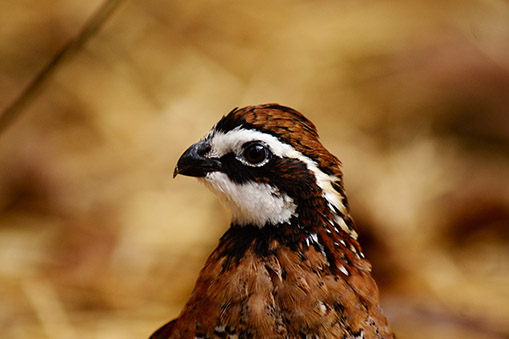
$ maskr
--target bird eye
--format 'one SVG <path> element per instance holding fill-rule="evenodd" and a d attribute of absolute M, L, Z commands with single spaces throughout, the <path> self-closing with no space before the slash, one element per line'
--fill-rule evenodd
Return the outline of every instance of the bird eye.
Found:
<path fill-rule="evenodd" d="M 244 157 L 249 163 L 254 164 L 258 164 L 265 160 L 266 159 L 268 155 L 268 151 L 265 146 L 259 143 L 251 143 L 244 149 L 243 154 Z"/>

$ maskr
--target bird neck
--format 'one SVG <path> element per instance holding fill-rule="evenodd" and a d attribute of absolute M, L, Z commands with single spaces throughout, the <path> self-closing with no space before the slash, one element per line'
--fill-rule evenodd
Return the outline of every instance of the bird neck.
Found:
<path fill-rule="evenodd" d="M 300 213 L 291 218 L 289 222 L 275 225 L 268 224 L 261 228 L 254 225 L 244 225 L 240 226 L 232 222 L 231 226 L 221 239 L 217 250 L 219 255 L 225 258 L 222 269 L 227 270 L 229 265 L 236 264 L 248 253 L 252 253 L 260 259 L 275 257 L 281 248 L 286 248 L 298 254 L 301 258 L 305 258 L 310 251 L 323 258 L 327 263 L 327 269 L 332 274 L 336 274 L 351 265 L 352 261 L 362 260 L 364 256 L 357 240 L 357 234 L 352 220 L 348 213 L 343 214 L 325 203 L 320 206 L 313 208 L 305 208 L 306 213 Z"/>

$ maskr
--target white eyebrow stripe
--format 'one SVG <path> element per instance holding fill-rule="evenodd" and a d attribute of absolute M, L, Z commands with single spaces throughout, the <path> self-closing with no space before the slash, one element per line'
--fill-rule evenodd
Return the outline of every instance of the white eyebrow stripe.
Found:
<path fill-rule="evenodd" d="M 333 175 L 328 175 L 320 170 L 316 162 L 295 149 L 293 146 L 282 142 L 275 136 L 252 129 L 245 129 L 240 126 L 228 132 L 216 131 L 207 135 L 210 139 L 211 149 L 207 156 L 218 158 L 232 152 L 240 152 L 244 143 L 252 141 L 260 141 L 266 144 L 270 149 L 272 153 L 279 157 L 283 157 L 297 159 L 304 163 L 307 167 L 315 176 L 318 185 L 321 189 L 326 200 L 340 211 L 344 215 L 348 214 L 347 210 L 341 201 L 338 192 L 334 189 L 332 185 L 337 179 Z"/>

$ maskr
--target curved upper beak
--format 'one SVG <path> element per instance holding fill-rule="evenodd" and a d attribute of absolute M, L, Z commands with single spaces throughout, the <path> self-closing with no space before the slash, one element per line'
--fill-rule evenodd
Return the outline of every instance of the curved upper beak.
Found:
<path fill-rule="evenodd" d="M 179 174 L 188 176 L 199 177 L 204 177 L 207 173 L 221 170 L 222 166 L 221 162 L 218 159 L 205 157 L 205 154 L 210 150 L 210 146 L 207 141 L 201 140 L 188 148 L 181 156 L 178 161 L 173 173 L 174 179 Z"/>

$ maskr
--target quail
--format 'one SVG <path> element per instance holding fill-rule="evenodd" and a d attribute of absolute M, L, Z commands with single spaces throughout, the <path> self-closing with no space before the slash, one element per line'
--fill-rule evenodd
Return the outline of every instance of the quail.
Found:
<path fill-rule="evenodd" d="M 371 275 L 371 266 L 362 251 L 344 190 L 340 161 L 321 145 L 315 125 L 294 109 L 276 104 L 266 104 L 235 109 L 221 119 L 204 138 L 188 148 L 178 161 L 173 174 L 196 177 L 217 195 L 231 213 L 231 224 L 204 265 L 189 299 L 178 317 L 157 330 L 150 338 L 392 338 L 393 334 L 380 305 L 377 286 Z"/>

